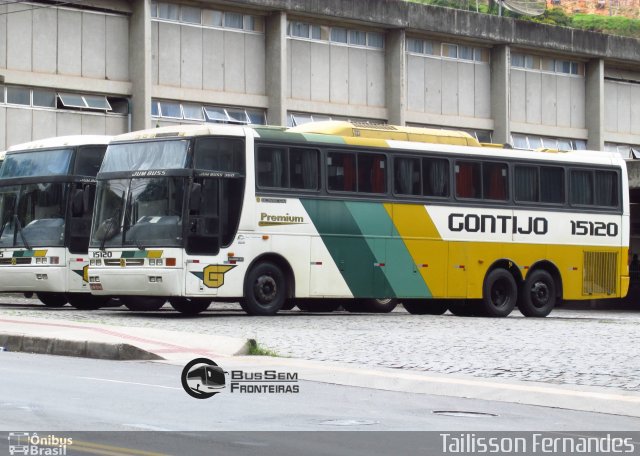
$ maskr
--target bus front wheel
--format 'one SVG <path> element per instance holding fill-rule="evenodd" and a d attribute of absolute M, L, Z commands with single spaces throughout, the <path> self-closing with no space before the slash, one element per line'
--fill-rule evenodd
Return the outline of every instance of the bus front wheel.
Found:
<path fill-rule="evenodd" d="M 68 296 L 64 293 L 48 293 L 37 293 L 38 298 L 45 306 L 53 308 L 57 308 L 62 307 L 66 305 L 68 301 Z"/>
<path fill-rule="evenodd" d="M 177 311 L 183 314 L 188 315 L 196 315 L 208 309 L 211 303 L 211 299 L 207 298 L 197 298 L 177 297 L 173 297 L 169 299 L 169 301 L 172 307 Z"/>
<path fill-rule="evenodd" d="M 499 268 L 490 272 L 485 279 L 483 289 L 483 296 L 480 309 L 483 316 L 496 318 L 507 317 L 513 310 L 517 300 L 518 292 L 516 283 L 512 274 L 505 269 Z"/>
<path fill-rule="evenodd" d="M 274 315 L 284 306 L 286 299 L 286 281 L 284 273 L 276 264 L 269 262 L 262 262 L 253 267 L 247 275 L 245 280 L 244 291 L 244 298 L 241 303 L 242 307 L 249 315 L 268 316 Z"/>
<path fill-rule="evenodd" d="M 96 310 L 105 305 L 109 301 L 110 297 L 106 296 L 95 296 L 88 293 L 69 293 L 68 298 L 69 304 L 79 310 Z"/>
<path fill-rule="evenodd" d="M 125 296 L 120 299 L 128 309 L 132 311 L 152 311 L 159 310 L 165 304 L 166 300 L 165 298 L 154 297 L 148 296 Z"/>
<path fill-rule="evenodd" d="M 536 318 L 546 317 L 552 310 L 556 304 L 556 285 L 552 276 L 545 270 L 540 269 L 532 271 L 528 274 L 522 286 L 518 307 L 521 313 L 527 317 L 538 317 Z"/>
<path fill-rule="evenodd" d="M 422 300 L 407 300 L 403 301 L 403 306 L 408 313 L 415 315 L 443 315 L 448 309 L 448 305 L 446 300 L 436 299 L 424 299 Z"/>

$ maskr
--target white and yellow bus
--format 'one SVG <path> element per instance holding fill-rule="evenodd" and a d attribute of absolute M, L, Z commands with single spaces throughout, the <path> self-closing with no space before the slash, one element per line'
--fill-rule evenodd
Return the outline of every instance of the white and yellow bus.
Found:
<path fill-rule="evenodd" d="M 111 136 L 68 136 L 40 140 L 14 146 L 7 150 L 0 172 L 0 292 L 12 292 L 35 293 L 44 305 L 51 307 L 59 307 L 69 303 L 80 309 L 94 309 L 105 303 L 105 298 L 90 295 L 87 277 L 88 247 L 96 182 L 95 178 Z"/>
<path fill-rule="evenodd" d="M 190 314 L 204 311 L 212 301 L 239 301 L 249 315 L 271 315 L 296 305 L 303 310 L 330 311 L 342 304 L 347 310 L 390 311 L 398 299 L 413 314 L 469 313 L 503 318 L 517 306 L 525 316 L 545 317 L 561 299 L 594 299 L 626 296 L 628 285 L 629 200 L 626 168 L 619 156 L 603 152 L 514 150 L 480 143 L 463 132 L 336 122 L 320 122 L 292 128 L 248 127 L 212 125 L 173 126 L 124 134 L 110 143 L 100 171 L 90 246 L 91 261 L 89 279 L 93 294 L 120 296 L 131 309 L 157 309 L 168 299 L 176 310 Z"/>

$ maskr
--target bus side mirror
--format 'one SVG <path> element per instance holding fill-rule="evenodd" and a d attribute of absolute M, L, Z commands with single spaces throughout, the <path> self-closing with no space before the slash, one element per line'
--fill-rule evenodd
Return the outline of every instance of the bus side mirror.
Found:
<path fill-rule="evenodd" d="M 81 217 L 84 213 L 85 206 L 84 201 L 84 190 L 80 189 L 76 189 L 73 194 L 72 199 L 71 205 L 72 217 Z"/>
<path fill-rule="evenodd" d="M 190 193 L 189 210 L 192 212 L 198 212 L 201 207 L 201 201 L 202 185 L 198 183 L 193 183 L 191 187 Z"/>

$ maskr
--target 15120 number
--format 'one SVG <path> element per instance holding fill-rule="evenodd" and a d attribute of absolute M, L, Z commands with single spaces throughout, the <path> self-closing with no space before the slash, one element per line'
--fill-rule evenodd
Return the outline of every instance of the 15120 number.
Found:
<path fill-rule="evenodd" d="M 614 237 L 618 235 L 618 225 L 612 222 L 608 223 L 603 222 L 581 221 L 575 221 L 571 220 L 571 227 L 572 235 L 585 236 L 604 236 Z"/>

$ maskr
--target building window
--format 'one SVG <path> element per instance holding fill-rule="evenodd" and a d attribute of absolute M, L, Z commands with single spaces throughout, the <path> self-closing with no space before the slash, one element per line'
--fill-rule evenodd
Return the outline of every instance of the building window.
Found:
<path fill-rule="evenodd" d="M 151 113 L 153 117 L 175 120 L 183 120 L 199 122 L 228 123 L 237 124 L 266 125 L 266 114 L 264 110 L 215 106 L 210 106 L 193 103 L 182 103 L 173 101 L 157 100 L 152 100 Z"/>
<path fill-rule="evenodd" d="M 264 32 L 264 22 L 262 17 L 251 15 L 244 15 L 240 13 L 232 12 L 226 12 L 164 2 L 151 2 L 151 16 L 156 19 L 183 23 L 193 25 L 201 25 L 209 27 L 215 27 L 258 32 Z"/>
<path fill-rule="evenodd" d="M 429 56 L 441 57 L 449 59 L 454 59 L 471 62 L 484 63 L 489 62 L 489 50 L 485 48 L 447 43 L 442 43 L 434 41 L 415 38 L 407 38 L 407 52 Z"/>
<path fill-rule="evenodd" d="M 32 89 L 33 103 L 33 107 L 41 107 L 56 108 L 56 95 L 55 91 L 51 90 L 41 89 Z"/>
<path fill-rule="evenodd" d="M 546 72 L 579 76 L 584 76 L 584 64 L 579 62 L 568 60 L 562 60 L 534 55 L 518 53 L 511 53 L 511 67 L 515 68 Z"/>
<path fill-rule="evenodd" d="M 343 43 L 347 44 L 347 30 L 343 28 L 336 27 L 332 27 L 330 37 L 331 35 L 331 40 L 332 42 Z"/>
<path fill-rule="evenodd" d="M 288 36 L 294 38 L 309 39 L 319 41 L 327 41 L 335 43 L 347 44 L 351 46 L 355 46 L 366 47 L 376 49 L 384 49 L 384 34 L 377 32 L 370 32 L 354 29 L 348 29 L 341 27 L 331 27 L 297 21 L 290 21 L 288 25 Z"/>
<path fill-rule="evenodd" d="M 22 87 L 7 86 L 7 103 L 10 104 L 22 105 L 31 106 L 30 89 Z"/>
<path fill-rule="evenodd" d="M 361 46 L 366 46 L 366 33 L 362 31 L 356 30 L 349 30 L 349 43 L 350 45 Z"/>
<path fill-rule="evenodd" d="M 586 141 L 581 139 L 561 138 L 553 138 L 513 133 L 511 136 L 511 143 L 515 148 L 522 149 L 539 149 L 543 148 L 547 149 L 568 150 L 586 150 Z"/>

